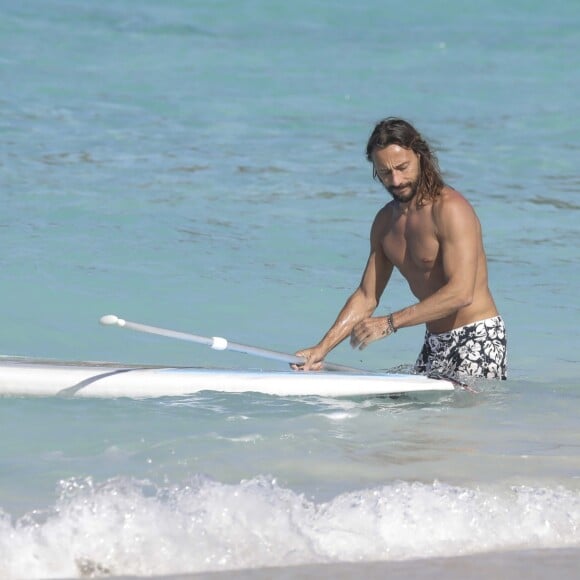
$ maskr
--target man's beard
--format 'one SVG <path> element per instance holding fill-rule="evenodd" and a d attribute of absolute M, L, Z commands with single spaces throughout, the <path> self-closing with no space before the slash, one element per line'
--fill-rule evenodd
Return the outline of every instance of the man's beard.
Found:
<path fill-rule="evenodd" d="M 400 186 L 396 187 L 387 187 L 387 189 L 392 196 L 394 200 L 399 202 L 404 203 L 411 201 L 415 196 L 417 192 L 418 186 L 418 181 L 408 182 Z M 401 191 L 406 189 L 405 193 L 401 193 Z"/>

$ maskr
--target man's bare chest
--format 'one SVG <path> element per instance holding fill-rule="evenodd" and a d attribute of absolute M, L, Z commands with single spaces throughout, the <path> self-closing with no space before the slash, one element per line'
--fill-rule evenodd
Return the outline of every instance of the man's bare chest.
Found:
<path fill-rule="evenodd" d="M 435 268 L 440 267 L 440 245 L 432 221 L 415 217 L 409 218 L 404 217 L 393 222 L 385 233 L 382 244 L 383 250 L 388 259 L 406 276 L 410 276 L 429 273 Z"/>

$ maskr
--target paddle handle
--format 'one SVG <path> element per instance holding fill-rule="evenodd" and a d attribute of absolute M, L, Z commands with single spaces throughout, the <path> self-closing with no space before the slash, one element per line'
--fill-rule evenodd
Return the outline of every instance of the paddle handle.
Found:
<path fill-rule="evenodd" d="M 116 326 L 141 332 L 195 343 L 204 345 L 216 350 L 229 350 L 272 360 L 288 363 L 303 363 L 305 359 L 290 354 L 229 341 L 225 338 L 221 337 L 206 337 L 193 334 L 147 325 L 140 323 L 128 321 L 113 315 L 106 315 L 100 318 L 101 324 L 109 326 Z M 344 372 L 361 372 L 360 370 L 351 367 L 324 362 L 322 367 L 326 370 Z"/>

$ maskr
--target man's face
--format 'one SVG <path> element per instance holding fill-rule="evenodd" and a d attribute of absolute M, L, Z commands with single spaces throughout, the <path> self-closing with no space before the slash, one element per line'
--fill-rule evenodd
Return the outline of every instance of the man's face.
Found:
<path fill-rule="evenodd" d="M 372 156 L 374 168 L 378 178 L 395 200 L 404 203 L 411 201 L 416 194 L 421 170 L 419 157 L 413 150 L 404 148 L 398 145 L 393 144 L 383 148 L 374 150 Z"/>

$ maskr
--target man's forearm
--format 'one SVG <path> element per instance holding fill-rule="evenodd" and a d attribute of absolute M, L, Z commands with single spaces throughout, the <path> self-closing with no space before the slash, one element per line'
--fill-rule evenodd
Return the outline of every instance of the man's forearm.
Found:
<path fill-rule="evenodd" d="M 377 305 L 374 301 L 369 300 L 360 289 L 349 298 L 332 326 L 324 336 L 319 343 L 319 347 L 324 350 L 326 354 L 348 337 L 356 324 L 372 315 Z"/>
<path fill-rule="evenodd" d="M 393 321 L 395 328 L 407 327 L 426 323 L 444 318 L 453 314 L 463 307 L 467 306 L 471 303 L 472 297 L 464 292 L 456 291 L 451 288 L 444 286 L 434 294 L 416 304 L 410 306 L 398 311 L 392 313 Z"/>

